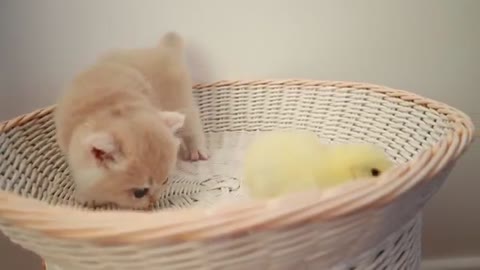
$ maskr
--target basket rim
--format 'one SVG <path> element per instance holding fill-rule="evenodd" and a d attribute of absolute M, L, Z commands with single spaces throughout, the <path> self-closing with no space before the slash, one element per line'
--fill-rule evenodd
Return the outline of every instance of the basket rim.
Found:
<path fill-rule="evenodd" d="M 406 91 L 368 83 L 341 81 L 293 79 L 283 80 L 272 79 L 268 80 L 224 80 L 211 83 L 198 84 L 193 87 L 197 91 L 215 88 L 228 88 L 232 90 L 242 88 L 264 88 L 269 89 L 284 87 L 319 88 L 317 87 L 351 88 L 357 90 L 369 90 L 427 107 L 447 117 L 452 123 L 453 130 L 434 146 L 420 153 L 416 158 L 398 166 L 375 180 L 360 181 L 327 191 L 314 190 L 296 193 L 272 199 L 221 204 L 207 208 L 168 209 L 154 212 L 142 212 L 130 210 L 108 211 L 93 211 L 61 205 L 56 206 L 34 199 L 20 196 L 4 191 L 0 191 L 0 217 L 6 224 L 45 235 L 50 238 L 61 240 L 85 241 L 99 245 L 150 244 L 170 242 L 203 241 L 226 236 L 232 237 L 263 230 L 277 229 L 304 224 L 313 221 L 327 221 L 357 213 L 363 210 L 382 207 L 416 186 L 432 179 L 448 165 L 455 162 L 472 142 L 475 128 L 470 118 L 463 112 L 446 104 Z M 4 132 L 50 113 L 55 109 L 54 105 L 6 121 L 0 124 L 0 133 Z"/>

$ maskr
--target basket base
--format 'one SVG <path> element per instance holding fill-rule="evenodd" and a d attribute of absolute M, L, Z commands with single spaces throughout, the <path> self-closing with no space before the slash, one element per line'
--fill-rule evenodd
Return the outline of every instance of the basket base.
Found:
<path fill-rule="evenodd" d="M 367 269 L 385 269 L 394 270 L 401 269 L 416 270 L 420 269 L 421 260 L 422 256 L 421 252 L 422 214 L 420 211 L 411 221 L 404 225 L 402 229 L 392 234 L 388 237 L 379 245 L 355 257 L 341 263 L 332 268 L 332 270 Z"/>
<path fill-rule="evenodd" d="M 402 229 L 392 234 L 377 246 L 357 256 L 327 268 L 333 270 L 368 269 L 382 269 L 397 270 L 401 269 L 416 270 L 420 269 L 421 255 L 421 247 L 422 213 L 420 212 L 402 227 Z M 324 269 L 325 262 L 321 261 L 312 261 L 308 264 L 297 265 L 295 269 L 299 270 L 314 269 Z M 44 262 L 45 270 L 86 270 L 88 269 L 68 266 L 59 266 L 52 262 Z M 286 266 L 277 266 L 268 269 L 288 270 L 293 268 Z M 251 269 L 247 264 L 234 269 Z M 158 268 L 152 266 L 145 270 L 155 270 Z"/>

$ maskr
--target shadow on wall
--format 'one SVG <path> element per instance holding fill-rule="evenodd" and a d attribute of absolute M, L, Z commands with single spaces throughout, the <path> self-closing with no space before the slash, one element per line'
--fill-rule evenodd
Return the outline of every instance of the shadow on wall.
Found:
<path fill-rule="evenodd" d="M 0 269 L 23 270 L 42 270 L 42 260 L 36 255 L 28 251 L 13 243 L 6 237 L 0 233 L 0 260 L 2 265 Z"/>

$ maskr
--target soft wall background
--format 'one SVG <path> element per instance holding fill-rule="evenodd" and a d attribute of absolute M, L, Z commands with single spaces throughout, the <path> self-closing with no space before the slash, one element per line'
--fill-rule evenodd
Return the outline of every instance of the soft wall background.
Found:
<path fill-rule="evenodd" d="M 183 34 L 189 44 L 189 57 L 196 82 L 226 79 L 305 78 L 372 82 L 409 90 L 447 103 L 465 111 L 479 124 L 480 111 L 476 106 L 480 100 L 478 81 L 480 74 L 480 1 L 474 0 L 330 0 L 247 0 L 237 1 L 215 0 L 192 1 L 182 0 L 102 0 L 65 1 L 59 0 L 0 0 L 0 119 L 3 120 L 53 103 L 62 86 L 77 72 L 92 61 L 98 53 L 113 47 L 134 47 L 154 44 L 165 31 L 175 30 Z M 424 243 L 425 257 L 471 256 L 480 255 L 480 216 L 477 208 L 480 204 L 478 174 L 479 147 L 475 144 L 459 164 L 442 190 L 427 207 L 425 219 Z M 0 260 L 7 269 L 37 269 L 27 267 L 29 259 L 0 238 Z"/>

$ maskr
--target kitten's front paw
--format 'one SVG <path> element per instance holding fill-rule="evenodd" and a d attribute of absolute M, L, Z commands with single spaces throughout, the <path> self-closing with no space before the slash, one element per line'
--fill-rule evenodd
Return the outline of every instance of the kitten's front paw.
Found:
<path fill-rule="evenodd" d="M 78 192 L 75 192 L 74 196 L 74 200 L 79 204 L 83 206 L 91 207 L 95 206 L 95 202 L 86 196 Z"/>
<path fill-rule="evenodd" d="M 85 207 L 93 208 L 98 207 L 100 207 L 106 205 L 106 203 L 99 202 L 93 199 L 89 196 L 81 193 L 80 192 L 76 192 L 74 195 L 74 198 L 77 203 Z"/>
<path fill-rule="evenodd" d="M 196 148 L 189 148 L 183 151 L 183 159 L 189 161 L 193 161 L 206 160 L 209 158 L 209 154 L 207 150 L 204 148 L 200 148 L 194 147 Z"/>
<path fill-rule="evenodd" d="M 207 160 L 209 157 L 207 152 L 206 151 L 198 150 L 190 153 L 189 158 L 188 160 L 193 161 L 203 160 Z"/>

